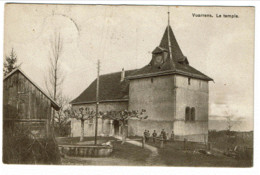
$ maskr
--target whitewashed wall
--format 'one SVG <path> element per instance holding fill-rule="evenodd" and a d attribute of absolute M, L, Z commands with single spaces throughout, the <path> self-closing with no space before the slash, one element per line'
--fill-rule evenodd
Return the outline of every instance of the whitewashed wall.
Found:
<path fill-rule="evenodd" d="M 188 77 L 177 75 L 176 78 L 176 115 L 174 125 L 174 131 L 175 135 L 183 136 L 188 135 L 193 135 L 197 137 L 199 135 L 207 135 L 208 133 L 208 98 L 209 100 L 208 91 L 208 82 L 203 80 L 195 79 L 191 78 L 190 80 L 190 84 L 188 84 Z M 185 110 L 187 106 L 196 108 L 195 109 L 195 122 L 187 121 L 185 121 Z M 203 138 L 203 140 L 204 140 L 203 136 L 199 138 Z"/>

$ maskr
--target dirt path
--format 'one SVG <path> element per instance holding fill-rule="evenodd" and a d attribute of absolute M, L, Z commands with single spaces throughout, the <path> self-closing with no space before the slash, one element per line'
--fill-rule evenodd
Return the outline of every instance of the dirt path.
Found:
<path fill-rule="evenodd" d="M 146 149 L 150 150 L 151 152 L 150 156 L 146 159 L 146 165 L 149 166 L 161 166 L 165 164 L 161 161 L 161 160 L 158 153 L 158 149 L 155 147 L 145 144 L 144 147 Z M 127 140 L 126 142 L 134 145 L 142 147 L 142 143 L 139 142 L 134 140 Z"/>
<path fill-rule="evenodd" d="M 161 166 L 165 165 L 160 158 L 158 153 L 158 149 L 156 147 L 146 144 L 145 143 L 144 148 L 150 150 L 151 152 L 150 156 L 146 159 L 146 165 L 149 166 Z M 142 143 L 135 140 L 127 139 L 126 138 L 126 142 L 137 146 L 142 147 Z M 117 139 L 122 139 L 119 137 L 117 137 Z"/>

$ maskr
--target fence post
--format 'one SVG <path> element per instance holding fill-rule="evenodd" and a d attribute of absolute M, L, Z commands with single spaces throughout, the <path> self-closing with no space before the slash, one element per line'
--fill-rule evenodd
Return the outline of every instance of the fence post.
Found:
<path fill-rule="evenodd" d="M 207 146 L 207 150 L 210 151 L 211 149 L 211 145 L 208 141 Z"/>
<path fill-rule="evenodd" d="M 143 136 L 142 139 L 142 148 L 144 148 L 145 140 Z"/>
<path fill-rule="evenodd" d="M 160 148 L 164 148 L 164 141 L 163 137 L 160 137 Z"/>
<path fill-rule="evenodd" d="M 185 137 L 184 139 L 184 150 L 186 150 L 186 143 L 187 139 Z"/>

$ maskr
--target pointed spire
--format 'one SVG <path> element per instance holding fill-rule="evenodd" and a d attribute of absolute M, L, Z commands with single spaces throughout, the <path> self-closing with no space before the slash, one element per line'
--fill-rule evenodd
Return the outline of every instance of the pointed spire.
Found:
<path fill-rule="evenodd" d="M 170 25 L 168 25 L 164 33 L 160 43 L 159 47 L 166 49 L 169 51 L 169 55 L 170 59 L 174 62 L 176 62 L 181 59 L 185 57 L 184 56 L 181 50 L 173 33 L 172 29 Z"/>
<path fill-rule="evenodd" d="M 170 29 L 170 16 L 169 7 L 168 9 L 168 20 L 167 33 L 168 47 L 167 49 L 169 50 L 170 61 L 172 68 L 175 68 L 175 64 L 172 57 L 172 48 L 171 44 Z"/>
<path fill-rule="evenodd" d="M 170 26 L 170 17 L 169 6 L 168 9 L 168 26 Z"/>

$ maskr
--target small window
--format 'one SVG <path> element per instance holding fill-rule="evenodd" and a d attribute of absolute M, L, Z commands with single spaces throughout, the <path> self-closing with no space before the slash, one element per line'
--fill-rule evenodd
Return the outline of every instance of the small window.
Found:
<path fill-rule="evenodd" d="M 190 107 L 186 107 L 185 114 L 185 121 L 189 121 L 190 119 L 191 112 L 190 111 Z"/>
<path fill-rule="evenodd" d="M 191 78 L 188 78 L 188 85 L 192 84 L 191 83 Z"/>
<path fill-rule="evenodd" d="M 186 107 L 185 112 L 185 121 L 195 121 L 195 118 L 196 112 L 194 107 L 190 108 L 191 107 Z"/>
<path fill-rule="evenodd" d="M 191 109 L 191 121 L 195 121 L 195 108 L 193 106 Z"/>

